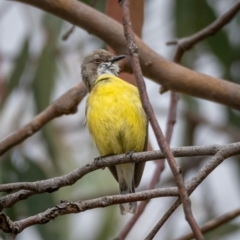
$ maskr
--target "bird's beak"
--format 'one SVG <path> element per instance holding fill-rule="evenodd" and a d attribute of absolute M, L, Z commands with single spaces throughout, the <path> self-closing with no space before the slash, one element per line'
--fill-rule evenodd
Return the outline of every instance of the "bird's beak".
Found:
<path fill-rule="evenodd" d="M 120 55 L 112 57 L 109 61 L 113 63 L 122 59 L 126 57 L 126 55 Z"/>

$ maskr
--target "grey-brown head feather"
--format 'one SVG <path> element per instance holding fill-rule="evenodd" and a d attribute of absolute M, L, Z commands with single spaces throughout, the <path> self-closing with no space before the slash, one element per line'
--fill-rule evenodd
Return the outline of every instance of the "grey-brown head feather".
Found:
<path fill-rule="evenodd" d="M 98 76 L 99 75 L 98 68 L 101 64 L 105 62 L 109 62 L 113 57 L 113 54 L 107 51 L 102 49 L 98 49 L 91 54 L 85 57 L 85 58 L 82 64 L 81 69 L 82 79 L 88 91 L 90 92 L 94 84 L 94 83 Z"/>

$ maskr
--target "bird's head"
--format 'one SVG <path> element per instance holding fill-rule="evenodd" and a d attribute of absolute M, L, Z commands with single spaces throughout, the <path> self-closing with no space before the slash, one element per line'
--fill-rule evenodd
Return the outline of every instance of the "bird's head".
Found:
<path fill-rule="evenodd" d="M 118 76 L 117 75 L 120 70 L 117 62 L 125 57 L 125 55 L 121 55 L 115 56 L 111 53 L 105 50 L 101 49 L 95 51 L 91 54 L 85 57 L 83 62 L 81 68 L 82 79 L 88 91 L 90 92 L 96 80 L 100 75 L 105 74 L 110 74 Z"/>

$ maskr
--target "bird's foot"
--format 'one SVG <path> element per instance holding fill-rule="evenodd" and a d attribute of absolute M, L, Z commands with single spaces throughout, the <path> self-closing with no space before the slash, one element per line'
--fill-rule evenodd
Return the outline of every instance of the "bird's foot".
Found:
<path fill-rule="evenodd" d="M 95 158 L 94 157 L 94 162 L 95 164 L 99 162 L 102 158 L 102 156 L 100 156 Z"/>
<path fill-rule="evenodd" d="M 94 158 L 94 163 L 97 164 L 98 164 L 99 161 L 102 160 L 103 157 L 101 156 Z M 103 170 L 106 168 L 104 167 L 100 168 Z"/>
<path fill-rule="evenodd" d="M 129 151 L 124 154 L 129 157 L 130 157 L 131 160 L 132 158 L 133 153 L 134 155 L 134 151 Z"/>

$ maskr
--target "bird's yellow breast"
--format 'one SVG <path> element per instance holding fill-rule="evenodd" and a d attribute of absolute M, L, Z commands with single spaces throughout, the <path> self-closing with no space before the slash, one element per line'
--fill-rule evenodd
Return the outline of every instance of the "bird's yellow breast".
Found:
<path fill-rule="evenodd" d="M 128 151 L 143 151 L 147 135 L 147 119 L 140 100 L 138 89 L 130 84 L 110 74 L 104 74 L 97 79 L 94 86 L 87 99 L 86 112 L 86 119 L 88 127 L 92 136 L 101 155 L 102 156 L 124 153 Z"/>

